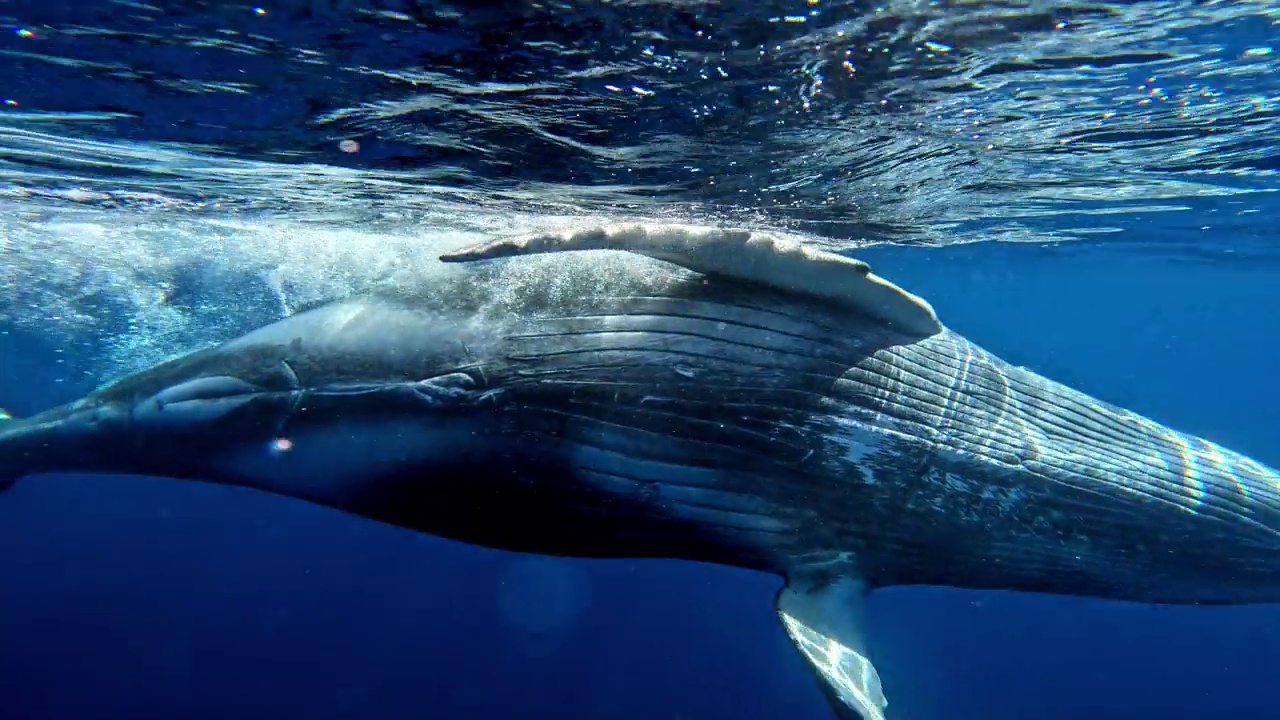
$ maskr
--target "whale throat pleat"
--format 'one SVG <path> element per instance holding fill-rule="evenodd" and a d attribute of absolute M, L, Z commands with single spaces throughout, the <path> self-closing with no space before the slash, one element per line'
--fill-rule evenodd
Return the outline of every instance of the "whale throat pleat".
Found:
<path fill-rule="evenodd" d="M 828 422 L 835 434 L 866 425 L 897 433 L 856 459 L 872 489 L 845 493 L 886 516 L 912 517 L 909 527 L 878 527 L 887 557 L 879 584 L 905 582 L 1081 593 L 1132 600 L 1216 602 L 1238 592 L 1234 578 L 1273 574 L 1280 545 L 1280 479 L 1275 472 L 1241 455 L 999 360 L 958 335 L 947 332 L 917 343 L 888 349 L 849 369 L 837 383 L 835 407 Z M 1207 567 L 1221 567 L 1221 585 L 1179 581 L 1181 566 L 1201 562 Z M 916 476 L 909 494 L 875 486 L 876 480 Z M 1236 549 L 1225 561 L 1212 547 L 1221 541 Z"/>
<path fill-rule="evenodd" d="M 540 319 L 510 332 L 511 388 L 521 398 L 521 429 L 538 437 L 532 444 L 556 444 L 587 483 L 615 501 L 627 504 L 629 517 L 656 522 L 663 517 L 686 527 L 696 527 L 720 544 L 756 557 L 734 560 L 752 566 L 770 565 L 794 546 L 796 518 L 778 498 L 813 480 L 800 466 L 813 455 L 813 443 L 804 431 L 806 421 L 863 346 L 858 337 L 834 335 L 818 324 L 799 321 L 788 315 L 729 303 L 643 298 L 568 317 Z"/>

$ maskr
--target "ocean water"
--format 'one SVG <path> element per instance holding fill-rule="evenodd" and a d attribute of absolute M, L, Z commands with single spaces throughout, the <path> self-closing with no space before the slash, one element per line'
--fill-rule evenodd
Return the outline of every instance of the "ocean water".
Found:
<path fill-rule="evenodd" d="M 569 216 L 688 219 L 790 229 L 872 263 L 877 272 L 931 300 L 946 324 L 1014 363 L 1280 467 L 1279 318 L 1280 14 L 1270 2 L 697 2 L 646 0 L 535 2 L 5 2 L 0 6 L 0 405 L 20 416 L 78 396 L 107 379 L 360 289 L 466 238 L 531 229 Z M 427 718 L 754 719 L 830 717 L 818 688 L 777 624 L 770 601 L 780 581 L 737 570 L 669 561 L 585 561 L 514 555 L 430 538 L 255 492 L 136 477 L 39 476 L 0 496 L 0 718 Z M 871 614 L 892 720 L 1040 718 L 1272 718 L 1280 715 L 1280 609 L 1165 607 L 934 588 L 893 588 L 872 598 Z"/>

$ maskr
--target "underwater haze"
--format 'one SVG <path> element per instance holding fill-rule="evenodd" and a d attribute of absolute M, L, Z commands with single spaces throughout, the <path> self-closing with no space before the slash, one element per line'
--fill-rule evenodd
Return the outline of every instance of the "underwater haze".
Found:
<path fill-rule="evenodd" d="M 399 276 L 466 242 L 579 218 L 687 220 L 783 229 L 869 262 L 879 274 L 929 300 L 947 325 L 1000 356 L 1095 396 L 1280 467 L 1280 314 L 1280 11 L 1272 2 L 944 2 L 600 0 L 446 2 L 331 0 L 249 3 L 0 0 L 0 406 L 20 417 L 75 398 L 112 378 Z M 579 718 L 611 720 L 830 718 L 831 710 L 771 608 L 778 578 L 687 561 L 557 559 L 469 547 L 254 491 L 137 477 L 50 475 L 26 479 L 0 497 L 0 720 L 132 718 Z M 872 596 L 880 670 L 893 720 L 1280 718 L 1280 607 L 1170 607 L 943 588 L 890 588 Z"/>

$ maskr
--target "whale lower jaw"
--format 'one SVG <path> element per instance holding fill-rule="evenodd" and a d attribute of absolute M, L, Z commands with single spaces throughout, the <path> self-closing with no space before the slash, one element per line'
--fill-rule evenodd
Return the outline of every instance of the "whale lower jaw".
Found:
<path fill-rule="evenodd" d="M 462 422 L 444 426 L 402 418 L 355 417 L 285 429 L 265 443 L 237 446 L 212 460 L 217 476 L 238 479 L 239 483 L 291 497 L 308 498 L 325 505 L 341 507 L 350 499 L 369 491 L 380 479 L 429 465 L 438 458 L 463 451 L 468 443 L 474 443 L 473 428 Z"/>
<path fill-rule="evenodd" d="M 0 418 L 0 489 L 11 487 L 16 480 L 26 475 L 52 471 L 127 472 L 128 467 L 112 465 L 113 454 L 102 451 L 112 440 L 119 441 L 120 432 L 127 426 L 128 414 L 120 409 L 76 402 L 57 407 L 37 415 L 21 419 Z"/>

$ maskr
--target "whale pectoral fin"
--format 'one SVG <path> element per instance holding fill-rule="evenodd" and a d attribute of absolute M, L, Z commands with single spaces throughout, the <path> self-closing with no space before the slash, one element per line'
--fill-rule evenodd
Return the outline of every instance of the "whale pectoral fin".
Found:
<path fill-rule="evenodd" d="M 863 605 L 866 597 L 866 585 L 855 580 L 841 579 L 832 583 L 819 586 L 790 582 L 776 597 L 775 608 L 790 638 L 818 677 L 836 716 L 842 720 L 884 720 L 887 702 L 883 694 L 879 676 L 869 657 L 862 628 Z"/>
<path fill-rule="evenodd" d="M 501 238 L 467 247 L 440 257 L 444 262 L 461 262 L 563 251 L 612 249 L 627 251 L 670 262 L 694 271 L 761 283 L 790 292 L 806 294 L 844 305 L 877 318 L 905 333 L 927 337 L 943 329 L 930 303 L 873 274 L 868 263 L 804 245 L 797 237 L 778 233 L 675 224 L 623 224 Z"/>

